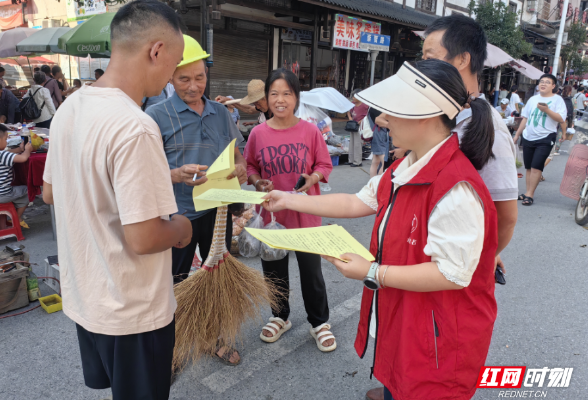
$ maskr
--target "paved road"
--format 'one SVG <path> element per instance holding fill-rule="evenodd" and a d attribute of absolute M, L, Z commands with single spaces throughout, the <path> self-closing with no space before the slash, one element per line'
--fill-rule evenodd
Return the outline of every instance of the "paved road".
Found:
<path fill-rule="evenodd" d="M 533 207 L 519 207 L 519 220 L 512 243 L 502 255 L 507 267 L 507 285 L 496 289 L 499 313 L 486 365 L 526 366 L 534 368 L 574 367 L 570 388 L 550 389 L 546 397 L 556 400 L 585 399 L 588 377 L 586 291 L 588 279 L 588 246 L 588 231 L 576 225 L 573 220 L 574 202 L 560 195 L 558 190 L 567 156 L 558 156 L 545 172 L 546 182 L 540 184 Z M 274 344 L 263 343 L 258 337 L 262 322 L 253 322 L 245 328 L 241 348 L 243 363 L 236 367 L 228 367 L 213 359 L 206 359 L 188 368 L 171 389 L 171 399 L 182 399 L 363 399 L 366 391 L 379 383 L 369 379 L 370 358 L 361 361 L 352 349 L 358 318 L 361 283 L 344 279 L 332 265 L 322 262 L 328 289 L 332 328 L 340 347 L 331 354 L 321 354 L 309 333 L 299 286 L 295 257 L 290 264 L 292 291 L 291 297 L 293 329 Z M 0 400 L 97 400 L 110 395 L 109 390 L 97 391 L 84 387 L 74 324 L 61 313 L 48 315 L 40 308 L 27 314 L 0 321 Z M 56 254 L 56 245 L 51 236 L 49 215 L 45 213 L 34 220 L 24 242 L 34 262 L 40 263 L 48 255 Z M 339 166 L 332 172 L 331 185 L 334 192 L 355 193 L 367 182 L 368 176 L 362 169 Z M 371 218 L 336 221 L 367 246 L 373 222 Z M 499 399 L 498 390 L 481 389 L 474 395 L 476 400 Z M 248 265 L 260 269 L 260 261 L 246 259 Z M 37 265 L 34 270 L 40 275 L 42 270 Z M 369 164 L 364 161 L 364 170 L 369 170 Z M 45 286 L 42 293 L 50 293 Z"/>

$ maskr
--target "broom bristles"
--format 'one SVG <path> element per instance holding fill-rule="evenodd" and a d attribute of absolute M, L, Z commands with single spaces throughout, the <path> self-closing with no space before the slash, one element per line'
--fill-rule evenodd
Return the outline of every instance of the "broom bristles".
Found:
<path fill-rule="evenodd" d="M 234 347 L 244 322 L 251 319 L 261 319 L 260 309 L 266 305 L 276 309 L 278 296 L 283 295 L 270 280 L 265 279 L 260 272 L 245 265 L 230 255 L 227 255 L 219 267 L 212 270 L 201 269 L 182 282 L 175 285 L 174 291 L 178 306 L 175 314 L 176 326 L 176 341 L 173 362 L 173 370 L 181 370 L 189 361 L 196 362 L 203 354 L 215 354 L 219 336 L 223 341 L 223 345 Z"/>

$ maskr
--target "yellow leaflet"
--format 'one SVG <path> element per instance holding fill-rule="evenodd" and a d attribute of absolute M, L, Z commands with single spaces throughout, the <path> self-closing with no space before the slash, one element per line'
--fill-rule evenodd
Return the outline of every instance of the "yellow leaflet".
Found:
<path fill-rule="evenodd" d="M 208 169 L 207 171 L 207 176 L 214 175 L 218 172 L 222 172 L 229 171 L 225 176 L 233 172 L 234 168 L 234 152 L 236 139 L 233 139 L 229 145 L 223 151 Z"/>
<path fill-rule="evenodd" d="M 227 180 L 227 176 L 234 171 L 234 158 L 235 138 L 225 149 L 221 154 L 208 169 L 206 174 L 208 181 L 201 185 L 194 186 L 193 191 L 193 199 L 196 212 L 219 207 L 226 204 L 220 201 L 210 201 L 196 200 L 196 198 L 213 188 L 224 189 L 240 190 L 240 186 L 237 177 Z"/>
<path fill-rule="evenodd" d="M 345 253 L 355 253 L 372 262 L 374 258 L 368 250 L 364 247 L 342 227 L 337 225 L 330 225 L 321 227 L 296 229 L 274 230 L 245 228 L 250 234 L 271 247 L 304 252 L 331 256 L 340 259 L 340 256 Z"/>
<path fill-rule="evenodd" d="M 195 198 L 195 200 L 218 201 L 225 203 L 244 203 L 261 204 L 265 200 L 261 199 L 268 194 L 267 193 L 241 190 L 221 189 L 214 188 L 208 190 L 203 194 Z"/>

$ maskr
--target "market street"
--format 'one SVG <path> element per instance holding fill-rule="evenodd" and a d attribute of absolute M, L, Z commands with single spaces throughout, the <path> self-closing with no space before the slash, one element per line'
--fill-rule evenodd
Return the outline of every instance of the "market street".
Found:
<path fill-rule="evenodd" d="M 585 398 L 588 381 L 586 286 L 588 279 L 588 230 L 575 224 L 573 214 L 576 203 L 558 193 L 567 155 L 563 154 L 555 159 L 544 172 L 545 180 L 538 188 L 533 207 L 524 207 L 519 204 L 519 219 L 512 241 L 502 255 L 507 271 L 507 286 L 497 286 L 498 315 L 486 366 L 525 366 L 529 368 L 574 368 L 569 387 L 548 389 L 546 380 L 543 388 L 533 387 L 519 390 L 546 391 L 546 399 L 575 400 Z M 363 399 L 367 390 L 380 384 L 368 378 L 373 354 L 373 340 L 364 360 L 359 359 L 353 347 L 359 314 L 362 282 L 346 280 L 332 265 L 323 260 L 323 271 L 327 285 L 332 331 L 337 338 L 338 348 L 333 353 L 321 354 L 310 334 L 302 301 L 295 258 L 291 255 L 290 269 L 292 321 L 294 327 L 273 345 L 259 340 L 262 321 L 251 322 L 244 330 L 240 351 L 243 361 L 238 367 L 225 366 L 217 359 L 202 359 L 198 364 L 188 367 L 171 388 L 170 399 Z M 111 395 L 109 390 L 91 390 L 84 385 L 75 325 L 61 312 L 48 315 L 40 308 L 26 314 L 0 320 L 0 400 L 97 400 Z M 49 215 L 45 207 L 45 215 L 36 217 L 23 243 L 36 266 L 32 267 L 38 276 L 44 276 L 44 257 L 57 254 L 56 242 L 52 238 Z M 329 181 L 334 192 L 355 193 L 368 181 L 369 162 L 364 161 L 363 168 L 335 167 Z M 368 247 L 374 217 L 355 220 L 323 220 L 323 224 L 334 223 L 342 225 L 364 245 Z M 499 389 L 478 389 L 474 400 L 499 399 Z M 247 264 L 261 270 L 259 258 L 241 259 Z M 47 286 L 41 285 L 42 295 L 52 293 Z M 519 178 L 519 186 L 523 192 L 524 181 Z M 1 245 L 14 242 L 6 239 Z M 271 315 L 266 309 L 264 319 Z M 567 150 L 569 141 L 562 148 Z"/>

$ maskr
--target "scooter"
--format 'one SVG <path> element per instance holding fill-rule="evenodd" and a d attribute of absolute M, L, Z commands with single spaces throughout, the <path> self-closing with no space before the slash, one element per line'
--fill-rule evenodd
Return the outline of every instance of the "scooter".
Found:
<path fill-rule="evenodd" d="M 588 224 L 588 112 L 577 111 L 578 118 L 575 123 L 575 133 L 574 137 L 575 143 L 571 150 L 570 155 L 566 164 L 566 169 L 560 187 L 560 193 L 570 198 L 578 201 L 575 212 L 575 222 L 579 225 L 584 225 Z"/>

